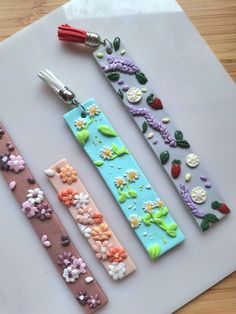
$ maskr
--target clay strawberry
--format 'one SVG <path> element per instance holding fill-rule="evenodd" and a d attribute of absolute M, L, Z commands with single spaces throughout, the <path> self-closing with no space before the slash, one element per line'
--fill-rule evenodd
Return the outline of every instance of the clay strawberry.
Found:
<path fill-rule="evenodd" d="M 154 97 L 154 94 L 150 94 L 147 98 L 146 101 L 149 106 L 156 110 L 164 109 L 163 108 L 163 107 L 162 103 L 160 99 L 156 97 Z"/>
<path fill-rule="evenodd" d="M 213 203 L 212 201 L 211 207 L 216 210 L 217 210 L 223 214 L 227 214 L 230 213 L 230 210 L 226 204 L 218 202 L 219 201 L 214 201 Z"/>
<path fill-rule="evenodd" d="M 178 178 L 179 174 L 180 176 L 181 168 L 181 162 L 180 160 L 176 160 L 176 159 L 172 161 L 171 174 L 173 178 Z"/>

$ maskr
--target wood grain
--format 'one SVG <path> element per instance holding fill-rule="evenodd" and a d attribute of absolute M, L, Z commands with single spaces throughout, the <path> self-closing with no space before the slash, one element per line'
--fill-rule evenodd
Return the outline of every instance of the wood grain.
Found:
<path fill-rule="evenodd" d="M 177 0 L 198 30 L 236 83 L 236 0 Z M 0 0 L 0 40 L 2 40 L 46 14 L 67 1 L 62 0 L 29 0 L 25 1 L 19 0 Z M 182 314 L 236 314 L 236 273 L 234 273 L 227 278 L 185 306 L 175 313 Z"/>

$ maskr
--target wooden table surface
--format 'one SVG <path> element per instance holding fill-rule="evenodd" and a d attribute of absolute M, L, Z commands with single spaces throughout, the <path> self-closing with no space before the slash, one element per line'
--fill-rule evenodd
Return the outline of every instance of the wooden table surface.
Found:
<path fill-rule="evenodd" d="M 193 23 L 219 59 L 236 83 L 236 0 L 177 0 L 185 11 Z M 4 39 L 66 2 L 65 0 L 29 0 L 25 1 L 19 0 L 0 0 L 0 40 Z M 185 306 L 175 313 L 182 314 L 190 313 L 193 314 L 227 314 L 236 314 L 236 273 L 233 274 Z"/>

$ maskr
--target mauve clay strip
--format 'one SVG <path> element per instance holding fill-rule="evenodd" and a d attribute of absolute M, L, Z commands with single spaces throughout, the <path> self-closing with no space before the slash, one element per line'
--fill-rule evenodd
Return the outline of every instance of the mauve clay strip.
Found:
<path fill-rule="evenodd" d="M 70 252 L 76 259 L 80 259 L 80 255 L 71 241 L 70 239 L 67 244 L 68 245 L 63 247 L 61 237 L 68 235 L 57 215 L 52 211 L 50 219 L 41 220 L 35 216 L 29 219 L 27 218 L 38 235 L 40 242 L 43 235 L 46 235 L 51 244 L 49 247 L 45 247 L 53 263 L 56 267 L 63 281 L 63 270 L 62 266 L 58 265 L 58 255 L 63 254 L 63 252 Z M 101 288 L 88 268 L 86 266 L 86 273 L 80 273 L 78 279 L 76 279 L 74 283 L 65 283 L 75 297 L 80 291 L 86 291 L 87 295 L 85 299 L 91 296 L 98 295 L 101 304 L 97 304 L 92 297 L 91 299 L 86 301 L 84 305 L 78 302 L 85 313 L 93 313 L 99 309 L 107 303 L 107 298 Z M 12 192 L 20 206 L 27 200 L 26 196 L 29 189 L 39 188 L 26 164 L 23 169 L 17 173 L 12 170 L 4 170 L 4 162 L 2 160 L 2 156 L 0 156 L 0 168 L 5 179 L 10 188 L 11 185 Z M 15 147 L 10 137 L 2 125 L 0 125 L 0 155 L 8 154 L 16 156 L 20 155 L 18 151 Z M 84 282 L 86 277 L 91 277 L 95 280 L 89 283 Z M 52 208 L 44 195 L 43 205 L 47 205 Z M 10 157 L 6 157 L 5 161 Z M 7 167 L 6 162 L 5 167 Z M 33 180 L 26 180 L 31 179 Z"/>
<path fill-rule="evenodd" d="M 125 250 L 123 252 L 123 247 L 112 231 L 95 204 L 88 192 L 79 179 L 75 170 L 67 161 L 65 158 L 47 169 L 45 172 L 58 194 L 71 189 L 76 192 L 78 196 L 83 193 L 82 197 L 89 195 L 84 198 L 86 203 L 85 206 L 86 213 L 80 205 L 78 209 L 73 204 L 66 207 L 78 226 L 82 234 L 84 233 L 80 228 L 91 231 L 86 236 L 88 242 L 92 249 L 95 245 L 97 250 L 93 251 L 105 268 L 108 274 L 115 280 L 119 280 L 124 278 L 136 270 L 135 264 L 134 263 Z M 94 239 L 93 234 L 91 234 L 96 228 L 100 228 L 104 224 L 108 226 L 109 235 L 104 239 Z M 110 272 L 114 265 L 113 262 L 116 263 L 122 262 L 125 266 L 125 273 L 121 272 L 119 277 Z M 91 223 L 88 219 L 85 221 L 84 215 L 87 213 L 87 209 L 91 209 L 92 214 Z M 104 249 L 107 251 L 102 254 L 99 249 Z M 80 221 L 78 221 L 78 214 L 80 214 Z M 101 243 L 97 243 L 98 240 Z M 105 244 L 109 244 L 106 247 Z M 117 257 L 114 255 L 117 253 Z M 106 241 L 104 245 L 104 241 Z"/>

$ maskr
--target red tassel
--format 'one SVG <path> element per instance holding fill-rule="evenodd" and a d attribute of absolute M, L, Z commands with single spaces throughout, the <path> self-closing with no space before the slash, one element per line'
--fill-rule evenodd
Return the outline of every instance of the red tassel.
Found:
<path fill-rule="evenodd" d="M 58 36 L 59 40 L 70 42 L 81 43 L 85 43 L 86 37 L 87 32 L 83 30 L 74 28 L 68 25 L 68 24 L 64 24 L 58 27 Z"/>

